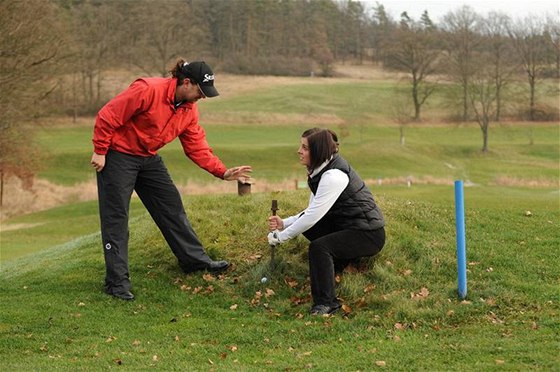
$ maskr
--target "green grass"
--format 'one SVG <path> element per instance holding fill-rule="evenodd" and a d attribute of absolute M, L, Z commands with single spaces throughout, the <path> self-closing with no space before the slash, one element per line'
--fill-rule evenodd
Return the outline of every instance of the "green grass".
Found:
<path fill-rule="evenodd" d="M 492 184 L 502 177 L 524 180 L 544 180 L 549 184 L 558 179 L 559 172 L 558 161 L 560 157 L 558 142 L 559 126 L 551 124 L 535 124 L 533 130 L 534 144 L 530 146 L 526 125 L 496 126 L 490 130 L 490 154 L 481 154 L 481 134 L 478 126 L 413 126 L 405 129 L 406 145 L 400 146 L 398 128 L 390 125 L 353 126 L 349 127 L 349 136 L 341 138 L 341 152 L 359 171 L 364 178 L 376 179 L 412 176 L 418 178 L 432 177 L 448 179 L 463 178 L 477 184 Z M 247 164 L 254 166 L 254 178 L 275 181 L 300 177 L 303 173 L 296 154 L 300 135 L 306 127 L 301 125 L 254 126 L 236 125 L 211 125 L 206 128 L 208 139 L 217 155 L 229 166 Z M 51 165 L 43 169 L 40 176 L 54 182 L 68 185 L 92 179 L 92 171 L 89 166 L 91 155 L 91 127 L 73 128 L 68 136 L 68 128 L 52 128 L 40 134 L 40 142 L 50 149 Z M 212 176 L 199 170 L 183 153 L 179 143 L 175 141 L 160 151 L 175 181 L 184 184 L 189 181 L 206 182 L 215 180 Z M 57 145 L 52 141 L 57 138 Z"/>
<path fill-rule="evenodd" d="M 467 209 L 468 301 L 464 303 L 457 298 L 453 208 L 445 201 L 419 200 L 422 193 L 412 193 L 410 197 L 388 195 L 401 189 L 374 189 L 387 219 L 388 242 L 378 258 L 363 263 L 368 271 L 344 274 L 337 293 L 352 310 L 347 317 L 313 318 L 305 314 L 309 307 L 305 240 L 300 238 L 283 245 L 278 250 L 279 265 L 267 287 L 258 282 L 269 260 L 264 228 L 271 198 L 279 199 L 282 215 L 296 212 L 306 203 L 307 191 L 256 194 L 241 198 L 233 195 L 190 197 L 186 206 L 192 223 L 213 257 L 230 259 L 235 268 L 220 277 L 181 274 L 172 255 L 151 219 L 144 214 L 131 221 L 130 266 L 136 301 L 128 304 L 101 293 L 104 270 L 99 234 L 91 234 L 71 243 L 3 264 L 1 280 L 3 291 L 0 348 L 2 370 L 82 370 L 118 368 L 129 370 L 159 369 L 164 370 L 299 370 L 309 368 L 324 370 L 374 370 L 383 361 L 389 370 L 552 370 L 558 367 L 560 359 L 553 350 L 558 348 L 560 327 L 558 323 L 559 301 L 558 210 L 551 195 L 536 202 L 529 218 L 520 197 L 505 204 L 486 204 Z M 287 280 L 298 282 L 294 289 L 287 285 Z M 448 193 L 428 187 L 432 193 Z M 467 197 L 473 193 L 471 188 L 465 190 Z M 521 196 L 529 191 L 517 190 Z"/>
<path fill-rule="evenodd" d="M 300 133 L 315 124 L 298 115 L 293 123 L 244 124 L 243 115 L 328 114 L 345 124 L 330 126 L 341 134 L 341 152 L 364 178 L 373 180 L 372 189 L 387 219 L 388 244 L 377 258 L 364 262 L 359 272 L 345 272 L 337 293 L 351 310 L 345 317 L 313 318 L 306 315 L 310 304 L 305 239 L 300 237 L 278 248 L 278 265 L 268 285 L 259 284 L 269 259 L 265 227 L 271 199 L 278 199 L 283 216 L 304 208 L 309 194 L 306 190 L 255 194 L 242 198 L 235 195 L 184 196 L 188 216 L 211 256 L 230 260 L 234 267 L 224 276 L 183 275 L 161 235 L 137 198 L 131 203 L 130 270 L 137 301 L 125 304 L 102 293 L 104 269 L 96 201 L 78 203 L 2 221 L 3 228 L 22 223 L 26 228 L 1 231 L 0 369 L 5 371 L 126 369 L 131 370 L 366 370 L 450 370 L 557 370 L 559 366 L 560 327 L 559 224 L 559 124 L 491 124 L 489 154 L 481 154 L 482 138 L 478 126 L 426 122 L 405 128 L 406 146 L 399 145 L 399 129 L 390 119 L 399 86 L 391 82 L 346 83 L 303 79 L 301 84 L 265 87 L 257 92 L 201 102 L 201 110 L 237 117 L 237 124 L 206 125 L 209 143 L 227 165 L 251 164 L 256 183 L 306 177 L 296 157 Z M 92 119 L 80 125 L 41 126 L 37 138 L 47 156 L 40 177 L 65 186 L 91 180 Z M 468 274 L 468 301 L 457 299 L 453 179 L 470 181 L 465 190 Z M 214 178 L 193 165 L 175 141 L 160 151 L 176 183 L 214 182 Z M 447 99 L 443 91 L 425 108 L 440 115 Z M 412 176 L 416 180 L 430 179 L 448 184 L 413 182 L 412 187 L 388 182 Z"/>
<path fill-rule="evenodd" d="M 0 262 L 4 262 L 38 252 L 50 247 L 63 244 L 82 236 L 99 232 L 99 217 L 97 201 L 89 201 L 62 206 L 35 213 L 14 217 L 3 223 L 3 227 L 8 230 L 2 232 L 1 241 Z M 131 202 L 130 215 L 132 219 L 146 213 L 138 199 L 134 198 Z M 12 225 L 24 226 L 23 228 L 9 229 Z"/>

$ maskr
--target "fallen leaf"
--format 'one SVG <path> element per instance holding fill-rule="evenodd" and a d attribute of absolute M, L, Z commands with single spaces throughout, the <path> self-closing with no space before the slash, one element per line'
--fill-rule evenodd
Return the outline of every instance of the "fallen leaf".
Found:
<path fill-rule="evenodd" d="M 412 270 L 408 269 L 403 272 L 403 276 L 410 276 L 413 272 Z"/>
<path fill-rule="evenodd" d="M 134 340 L 132 344 L 134 346 L 139 346 L 141 343 L 142 342 L 138 340 Z"/>
<path fill-rule="evenodd" d="M 220 359 L 224 360 L 225 359 L 226 359 L 228 354 L 226 353 L 228 352 L 223 352 L 221 353 L 220 354 Z"/>
<path fill-rule="evenodd" d="M 115 338 L 117 337 L 111 336 L 110 336 L 106 339 L 106 343 L 109 343 L 117 339 Z"/>
<path fill-rule="evenodd" d="M 85 303 L 81 302 L 77 305 L 80 307 L 86 306 L 85 305 Z"/>
<path fill-rule="evenodd" d="M 420 291 L 421 292 L 415 293 L 411 292 L 410 295 L 411 299 L 423 299 L 428 297 L 430 292 L 429 291 L 427 288 L 423 287 L 422 287 Z"/>
<path fill-rule="evenodd" d="M 234 345 L 230 346 L 229 348 L 232 352 L 236 352 L 238 349 L 238 347 Z"/>
<path fill-rule="evenodd" d="M 206 281 L 214 281 L 215 279 L 215 277 L 211 274 L 207 273 L 203 275 L 203 279 Z"/>
<path fill-rule="evenodd" d="M 178 335 L 177 334 L 174 338 L 174 339 L 176 342 L 180 341 L 180 339 Z"/>
<path fill-rule="evenodd" d="M 284 281 L 290 288 L 294 288 L 297 287 L 298 283 L 294 278 L 286 277 L 285 276 Z"/>
<path fill-rule="evenodd" d="M 155 362 L 157 362 L 159 358 L 158 357 L 157 355 L 153 355 L 152 360 Z"/>
<path fill-rule="evenodd" d="M 236 310 L 238 307 L 238 305 L 236 304 L 234 304 L 230 306 L 230 310 Z"/>
<path fill-rule="evenodd" d="M 401 323 L 395 323 L 394 328 L 398 330 L 404 330 L 405 328 L 405 326 Z"/>
<path fill-rule="evenodd" d="M 367 303 L 364 297 L 361 297 L 359 301 L 356 303 L 356 307 L 361 308 L 366 307 L 367 305 Z"/>
<path fill-rule="evenodd" d="M 272 296 L 276 293 L 271 289 L 267 288 L 266 290 L 265 297 L 268 298 L 271 296 Z"/>
<path fill-rule="evenodd" d="M 490 299 L 486 299 L 485 301 L 487 305 L 494 306 L 496 305 L 496 300 L 492 298 L 488 298 Z"/>
<path fill-rule="evenodd" d="M 380 367 L 384 367 L 386 366 L 386 362 L 384 361 L 376 361 L 375 364 Z"/>
<path fill-rule="evenodd" d="M 368 285 L 368 286 L 364 288 L 363 292 L 366 293 L 372 292 L 376 287 L 374 284 L 372 284 Z"/>
<path fill-rule="evenodd" d="M 122 365 L 122 360 L 120 359 L 115 359 L 112 361 L 118 365 Z"/>
<path fill-rule="evenodd" d="M 536 322 L 533 321 L 531 325 L 531 329 L 536 330 L 539 328 Z"/>
<path fill-rule="evenodd" d="M 495 362 L 497 365 L 501 365 L 505 364 L 505 361 L 504 360 L 496 359 Z"/>
<path fill-rule="evenodd" d="M 347 315 L 353 312 L 352 311 L 352 310 L 348 305 L 344 304 L 342 306 L 342 311 L 343 311 L 345 315 Z"/>

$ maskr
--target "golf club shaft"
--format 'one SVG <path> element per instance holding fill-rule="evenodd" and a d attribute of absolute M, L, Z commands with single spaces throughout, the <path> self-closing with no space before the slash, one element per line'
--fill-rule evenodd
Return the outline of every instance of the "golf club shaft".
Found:
<path fill-rule="evenodd" d="M 270 270 L 272 271 L 274 267 L 275 253 L 275 247 L 274 245 L 270 245 L 271 254 L 270 263 Z M 271 207 L 271 211 L 273 216 L 277 216 L 276 215 L 278 209 L 277 200 L 272 200 Z"/>

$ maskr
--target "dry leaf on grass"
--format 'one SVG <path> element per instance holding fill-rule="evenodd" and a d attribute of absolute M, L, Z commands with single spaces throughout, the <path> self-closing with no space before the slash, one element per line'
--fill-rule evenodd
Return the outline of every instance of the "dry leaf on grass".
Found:
<path fill-rule="evenodd" d="M 374 284 L 372 284 L 368 285 L 368 286 L 364 288 L 363 292 L 365 293 L 369 293 L 373 291 L 376 287 Z"/>
<path fill-rule="evenodd" d="M 289 277 L 285 276 L 287 277 L 284 277 L 284 281 L 290 288 L 294 288 L 298 286 L 298 282 L 293 278 Z"/>
<path fill-rule="evenodd" d="M 422 287 L 419 293 L 411 293 L 411 299 L 420 300 L 420 299 L 424 299 L 428 297 L 430 292 L 429 291 L 426 287 Z"/>

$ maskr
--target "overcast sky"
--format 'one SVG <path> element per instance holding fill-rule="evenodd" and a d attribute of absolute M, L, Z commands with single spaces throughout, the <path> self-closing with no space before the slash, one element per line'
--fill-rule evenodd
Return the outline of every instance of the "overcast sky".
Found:
<path fill-rule="evenodd" d="M 408 0 L 360 0 L 365 4 L 368 10 L 375 6 L 377 1 L 383 5 L 386 11 L 392 16 L 394 20 L 399 20 L 400 15 L 403 11 L 407 11 L 409 16 L 417 21 L 426 9 L 430 17 L 435 23 L 440 22 L 442 17 L 447 13 L 451 11 L 455 11 L 463 5 L 469 5 L 479 14 L 485 16 L 491 11 L 497 11 L 504 12 L 512 18 L 523 18 L 531 14 L 539 16 L 549 15 L 551 16 L 560 17 L 560 1 L 556 0 L 460 0 L 418 0 L 414 1 Z"/>

